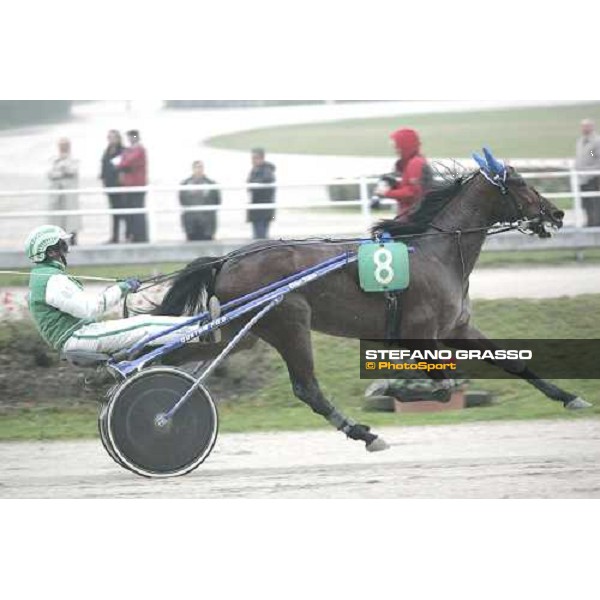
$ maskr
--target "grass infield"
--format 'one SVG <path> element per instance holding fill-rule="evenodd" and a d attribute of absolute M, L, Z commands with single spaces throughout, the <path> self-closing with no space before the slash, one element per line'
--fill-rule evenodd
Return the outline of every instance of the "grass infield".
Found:
<path fill-rule="evenodd" d="M 576 105 L 416 115 L 403 115 L 379 118 L 358 119 L 257 129 L 215 137 L 208 140 L 209 145 L 221 148 L 248 151 L 257 145 L 275 153 L 374 156 L 393 156 L 388 134 L 401 127 L 411 127 L 419 131 L 423 144 L 423 151 L 427 156 L 463 158 L 485 145 L 489 145 L 497 156 L 517 158 L 561 158 L 573 156 L 580 122 L 584 117 L 600 121 L 600 102 L 590 102 Z"/>

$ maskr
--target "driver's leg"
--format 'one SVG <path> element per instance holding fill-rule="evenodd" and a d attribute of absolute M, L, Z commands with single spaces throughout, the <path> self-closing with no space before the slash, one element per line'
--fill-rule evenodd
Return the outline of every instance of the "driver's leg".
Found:
<path fill-rule="evenodd" d="M 190 317 L 173 317 L 141 315 L 127 319 L 112 320 L 95 323 L 83 327 L 76 331 L 64 345 L 63 351 L 84 351 L 111 354 L 130 347 L 148 335 L 154 335 L 173 326 L 187 321 Z M 151 344 L 158 345 L 179 339 L 183 335 L 187 334 L 196 329 L 197 325 L 184 327 L 172 333 L 156 340 Z"/>

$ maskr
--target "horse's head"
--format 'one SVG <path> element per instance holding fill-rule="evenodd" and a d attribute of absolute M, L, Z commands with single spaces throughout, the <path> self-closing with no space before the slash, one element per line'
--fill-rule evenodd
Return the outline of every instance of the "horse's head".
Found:
<path fill-rule="evenodd" d="M 489 183 L 497 188 L 499 204 L 497 213 L 499 221 L 509 223 L 520 223 L 520 231 L 537 235 L 542 238 L 552 236 L 547 227 L 558 229 L 563 225 L 564 212 L 559 209 L 552 202 L 540 195 L 538 191 L 524 180 L 513 167 L 508 166 L 494 158 L 488 148 L 483 149 L 485 159 L 477 154 L 473 154 L 474 159 L 480 167 L 480 173 Z"/>

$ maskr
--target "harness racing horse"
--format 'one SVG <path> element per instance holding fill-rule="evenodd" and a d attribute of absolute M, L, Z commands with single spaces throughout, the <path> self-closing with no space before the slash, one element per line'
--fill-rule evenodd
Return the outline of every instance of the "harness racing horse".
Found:
<path fill-rule="evenodd" d="M 374 229 L 409 241 L 414 248 L 410 263 L 410 286 L 403 294 L 399 331 L 403 340 L 452 340 L 453 345 L 464 349 L 493 350 L 497 347 L 470 323 L 469 279 L 490 228 L 503 224 L 514 224 L 510 228 L 548 238 L 547 227 L 560 228 L 565 214 L 537 192 L 511 167 L 506 167 L 485 150 L 486 158 L 476 157 L 482 169 L 465 176 L 457 176 L 427 194 L 409 226 L 393 220 L 380 222 Z M 342 414 L 323 395 L 316 377 L 311 342 L 311 329 L 334 336 L 361 339 L 384 339 L 387 326 L 384 294 L 364 293 L 359 286 L 357 264 L 350 265 L 285 296 L 284 300 L 255 326 L 253 333 L 276 349 L 286 363 L 294 394 L 314 411 L 352 439 L 364 441 L 368 451 L 384 450 L 388 445 L 365 425 L 357 423 Z M 273 241 L 250 245 L 221 258 L 198 258 L 178 275 L 155 313 L 163 315 L 196 314 L 200 309 L 203 298 L 214 294 L 224 303 L 346 251 L 356 252 L 358 243 L 297 242 Z M 523 378 L 552 400 L 561 402 L 568 410 L 591 406 L 580 398 L 538 377 L 521 361 L 512 361 L 495 364 L 509 373 Z M 238 323 L 223 328 L 224 339 L 231 339 L 242 325 Z M 189 346 L 184 350 L 201 352 Z M 445 376 L 432 374 L 432 378 Z"/>

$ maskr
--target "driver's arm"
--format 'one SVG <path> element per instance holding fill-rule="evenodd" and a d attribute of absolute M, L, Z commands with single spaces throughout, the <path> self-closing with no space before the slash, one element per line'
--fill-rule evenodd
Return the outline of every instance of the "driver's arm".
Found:
<path fill-rule="evenodd" d="M 128 288 L 127 284 L 123 283 L 111 286 L 99 294 L 90 294 L 81 289 L 65 275 L 54 275 L 48 279 L 46 290 L 46 303 L 61 311 L 72 315 L 78 318 L 95 320 L 102 316 L 105 312 L 118 305 L 124 293 Z"/>
<path fill-rule="evenodd" d="M 423 191 L 421 182 L 422 182 L 424 162 L 418 158 L 411 160 L 402 176 L 402 181 L 398 187 L 389 191 L 385 195 L 386 198 L 394 199 L 398 201 L 418 199 L 422 196 Z"/>

